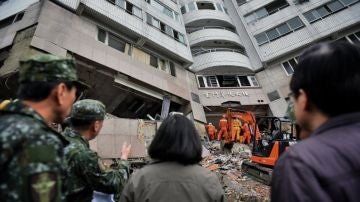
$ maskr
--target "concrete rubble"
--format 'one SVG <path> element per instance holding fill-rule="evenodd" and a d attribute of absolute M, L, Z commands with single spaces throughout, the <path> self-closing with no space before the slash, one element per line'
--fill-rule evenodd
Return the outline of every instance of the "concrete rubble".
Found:
<path fill-rule="evenodd" d="M 270 187 L 255 180 L 246 174 L 241 171 L 241 165 L 243 161 L 249 159 L 251 156 L 251 151 L 248 146 L 243 144 L 235 143 L 231 149 L 227 151 L 221 151 L 221 147 L 220 142 L 212 141 L 207 144 L 206 146 L 209 151 L 207 156 L 205 156 L 201 163 L 202 165 L 218 175 L 224 187 L 225 192 L 226 196 L 228 202 L 241 202 L 239 201 L 251 202 L 270 201 Z"/>

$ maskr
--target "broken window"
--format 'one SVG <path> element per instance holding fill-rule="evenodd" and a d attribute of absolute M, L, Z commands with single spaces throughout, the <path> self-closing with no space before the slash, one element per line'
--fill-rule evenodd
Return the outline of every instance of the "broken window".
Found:
<path fill-rule="evenodd" d="M 213 3 L 207 2 L 196 2 L 198 9 L 199 10 L 215 10 L 215 7 Z"/>
<path fill-rule="evenodd" d="M 244 87 L 251 86 L 251 85 L 249 81 L 247 76 L 238 76 L 241 86 Z"/>
<path fill-rule="evenodd" d="M 109 46 L 118 50 L 122 52 L 126 51 L 125 50 L 125 47 L 126 43 L 119 38 L 114 35 L 110 33 L 108 35 L 108 44 Z"/>
<path fill-rule="evenodd" d="M 221 75 L 217 76 L 217 77 L 220 87 L 238 87 L 239 85 L 237 79 L 235 75 Z"/>
<path fill-rule="evenodd" d="M 22 12 L 17 14 L 16 14 L 8 17 L 0 21 L 0 29 L 1 29 L 14 23 L 21 20 L 23 18 L 24 14 L 24 12 Z"/>

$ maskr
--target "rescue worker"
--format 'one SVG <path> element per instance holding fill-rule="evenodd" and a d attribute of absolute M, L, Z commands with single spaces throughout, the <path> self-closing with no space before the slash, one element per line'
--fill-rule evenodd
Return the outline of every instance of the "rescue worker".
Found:
<path fill-rule="evenodd" d="M 242 125 L 243 137 L 243 141 L 241 143 L 249 145 L 251 141 L 251 137 L 250 130 L 249 122 L 247 121 L 246 120 L 243 126 Z"/>
<path fill-rule="evenodd" d="M 69 146 L 65 148 L 65 155 L 68 166 L 67 170 L 69 178 L 66 185 L 68 191 L 67 202 L 90 202 L 93 196 L 93 192 L 96 191 L 115 195 L 115 200 L 117 201 L 123 188 L 129 177 L 129 163 L 127 159 L 130 151 L 131 145 L 124 144 L 121 153 L 121 159 L 110 169 L 106 170 L 96 152 L 89 149 L 89 141 L 95 138 L 101 130 L 106 111 L 105 112 L 105 107 L 100 101 L 88 99 L 84 99 L 76 102 L 73 106 L 70 116 L 70 125 L 72 126 L 66 128 L 63 134 L 70 142 Z"/>
<path fill-rule="evenodd" d="M 206 127 L 209 139 L 211 140 L 215 140 L 216 139 L 215 135 L 216 136 L 217 129 L 215 127 L 212 123 L 209 123 Z"/>
<path fill-rule="evenodd" d="M 227 129 L 228 127 L 228 122 L 225 115 L 222 115 L 222 117 L 219 122 L 219 127 L 220 129 L 217 135 L 217 140 L 219 140 L 219 142 L 222 138 L 223 137 L 226 139 L 228 135 Z"/>
<path fill-rule="evenodd" d="M 232 141 L 235 142 L 237 141 L 242 142 L 242 138 L 240 137 L 241 125 L 241 121 L 240 121 L 238 116 L 235 116 L 235 117 L 232 122 Z"/>
<path fill-rule="evenodd" d="M 64 146 L 69 143 L 58 133 L 51 128 L 48 123 L 52 122 L 61 123 L 69 113 L 72 105 L 76 98 L 77 86 L 80 84 L 76 73 L 75 60 L 55 56 L 47 54 L 39 54 L 20 62 L 19 73 L 19 88 L 17 94 L 18 100 L 11 101 L 6 108 L 0 111 L 0 201 L 5 202 L 36 201 L 61 201 L 64 195 L 61 188 L 63 181 L 65 172 L 63 152 Z"/>

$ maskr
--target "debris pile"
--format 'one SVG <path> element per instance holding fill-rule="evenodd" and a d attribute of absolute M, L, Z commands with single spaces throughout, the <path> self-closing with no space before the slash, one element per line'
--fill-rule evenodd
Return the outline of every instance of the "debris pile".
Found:
<path fill-rule="evenodd" d="M 207 148 L 209 151 L 200 164 L 205 167 L 211 171 L 216 173 L 219 177 L 224 187 L 227 199 L 228 202 L 233 202 L 248 201 L 255 202 L 270 201 L 270 187 L 255 180 L 247 175 L 241 171 L 241 165 L 244 160 L 248 160 L 251 156 L 251 151 L 248 146 L 243 144 L 235 143 L 230 150 L 226 151 L 222 151 L 220 142 L 215 141 L 208 143 Z"/>

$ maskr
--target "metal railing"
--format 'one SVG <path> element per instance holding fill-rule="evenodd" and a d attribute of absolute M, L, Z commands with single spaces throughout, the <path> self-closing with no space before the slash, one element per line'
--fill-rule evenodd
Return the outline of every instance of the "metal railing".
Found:
<path fill-rule="evenodd" d="M 245 50 L 234 49 L 228 48 L 212 48 L 210 49 L 196 49 L 191 50 L 193 56 L 196 56 L 208 53 L 215 52 L 234 52 L 239 53 L 246 56 L 248 55 L 246 54 Z"/>
<path fill-rule="evenodd" d="M 204 26 L 202 27 L 190 27 L 186 28 L 188 34 L 190 34 L 197 31 L 201 30 L 210 29 L 220 29 L 229 31 L 237 34 L 236 31 L 229 28 L 224 27 L 220 26 Z"/>

